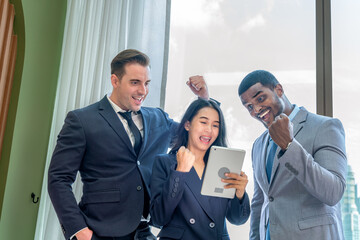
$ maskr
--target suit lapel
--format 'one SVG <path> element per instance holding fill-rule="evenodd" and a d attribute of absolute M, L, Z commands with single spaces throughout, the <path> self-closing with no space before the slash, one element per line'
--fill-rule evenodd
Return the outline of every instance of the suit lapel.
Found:
<path fill-rule="evenodd" d="M 300 132 L 303 127 L 304 122 L 305 123 L 308 113 L 304 108 L 300 108 L 299 112 L 296 115 L 292 122 L 293 124 L 293 129 L 294 139 L 299 132 Z M 275 176 L 279 166 L 279 162 L 278 155 L 281 149 L 278 147 L 276 151 L 273 165 L 271 178 L 270 183 L 270 185 L 273 181 L 273 179 Z"/>
<path fill-rule="evenodd" d="M 260 169 L 262 178 L 264 182 L 264 186 L 266 186 L 268 192 L 270 184 L 269 183 L 267 180 L 266 166 L 267 154 L 267 150 L 268 144 L 270 137 L 269 132 L 268 134 L 268 130 L 267 132 L 263 138 L 262 137 L 262 141 L 263 141 L 261 145 L 264 146 L 261 150 L 261 160 Z"/>
<path fill-rule="evenodd" d="M 308 114 L 307 110 L 305 108 L 301 107 L 299 111 L 293 120 L 294 127 L 293 129 L 294 135 L 294 139 L 296 136 L 300 131 L 303 127 L 303 126 L 306 121 Z"/>
<path fill-rule="evenodd" d="M 207 197 L 200 194 L 201 190 L 202 180 L 201 182 L 194 168 L 193 167 L 190 171 L 190 173 L 188 179 L 187 177 L 185 181 L 187 185 L 199 203 L 206 214 L 214 221 L 215 221 L 215 216 L 214 218 L 213 214 L 209 201 L 209 197 Z M 205 168 L 204 171 L 205 173 Z"/>
<path fill-rule="evenodd" d="M 145 147 L 148 140 L 149 127 L 150 117 L 149 112 L 145 110 L 147 109 L 141 108 L 140 112 L 141 112 L 143 127 L 143 135 L 142 144 L 139 153 L 138 157 L 139 156 L 143 153 Z"/>
<path fill-rule="evenodd" d="M 108 123 L 128 148 L 130 152 L 131 152 L 136 156 L 135 152 L 130 141 L 129 137 L 126 132 L 119 118 L 110 104 L 106 96 L 99 102 L 99 113 Z"/>

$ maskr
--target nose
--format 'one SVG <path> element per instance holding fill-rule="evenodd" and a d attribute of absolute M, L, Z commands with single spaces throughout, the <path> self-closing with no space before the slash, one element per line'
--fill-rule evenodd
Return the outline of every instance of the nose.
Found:
<path fill-rule="evenodd" d="M 143 84 L 139 84 L 138 92 L 142 95 L 145 95 L 147 92 L 147 85 Z"/>
<path fill-rule="evenodd" d="M 211 125 L 209 124 L 207 124 L 203 126 L 203 131 L 206 133 L 210 133 L 212 129 Z"/>
<path fill-rule="evenodd" d="M 258 114 L 261 110 L 261 106 L 256 105 L 255 104 L 254 109 L 255 114 Z"/>

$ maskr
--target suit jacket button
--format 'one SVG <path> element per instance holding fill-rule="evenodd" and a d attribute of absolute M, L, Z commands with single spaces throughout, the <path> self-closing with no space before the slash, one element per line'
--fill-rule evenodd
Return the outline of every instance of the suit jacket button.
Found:
<path fill-rule="evenodd" d="M 270 203 L 271 202 L 275 201 L 274 200 L 274 199 L 271 195 L 269 198 Z"/>
<path fill-rule="evenodd" d="M 173 188 L 173 192 L 176 193 L 177 192 L 177 188 Z"/>
<path fill-rule="evenodd" d="M 141 186 L 137 186 L 137 191 L 139 191 L 143 188 Z"/>
<path fill-rule="evenodd" d="M 211 222 L 209 225 L 210 228 L 214 228 L 215 227 L 215 223 Z"/>
<path fill-rule="evenodd" d="M 173 192 L 171 195 L 172 198 L 173 196 L 173 199 L 176 195 L 177 194 Z"/>
<path fill-rule="evenodd" d="M 140 161 L 137 161 L 137 165 L 140 165 Z"/>
<path fill-rule="evenodd" d="M 195 224 L 195 220 L 196 219 L 192 218 L 188 221 L 192 224 Z"/>
<path fill-rule="evenodd" d="M 173 180 L 176 182 L 180 182 L 178 181 L 180 180 L 179 177 L 177 177 Z"/>

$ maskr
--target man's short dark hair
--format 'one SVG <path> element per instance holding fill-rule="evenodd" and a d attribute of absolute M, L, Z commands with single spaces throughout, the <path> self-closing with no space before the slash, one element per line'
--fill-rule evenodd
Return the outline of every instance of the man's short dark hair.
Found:
<path fill-rule="evenodd" d="M 150 62 L 150 61 L 149 57 L 145 54 L 137 50 L 133 49 L 129 49 L 122 51 L 112 60 L 111 65 L 111 74 L 116 74 L 120 80 L 125 73 L 125 65 L 129 63 L 137 63 L 145 67 L 149 66 Z"/>
<path fill-rule="evenodd" d="M 273 90 L 277 84 L 279 84 L 278 80 L 276 79 L 274 75 L 267 71 L 263 70 L 256 70 L 245 76 L 245 77 L 240 84 L 238 90 L 238 95 L 240 96 L 252 86 L 257 83 L 261 83 L 262 85 L 267 87 Z"/>

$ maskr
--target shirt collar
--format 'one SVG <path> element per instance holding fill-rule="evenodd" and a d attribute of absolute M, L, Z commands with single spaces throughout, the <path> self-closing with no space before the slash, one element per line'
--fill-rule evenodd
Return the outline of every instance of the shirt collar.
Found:
<path fill-rule="evenodd" d="M 295 103 L 293 106 L 293 109 L 291 113 L 288 117 L 289 117 L 290 121 L 292 121 L 299 111 L 300 109 Z"/>
<path fill-rule="evenodd" d="M 114 110 L 114 111 L 118 113 L 119 112 L 127 112 L 121 108 L 111 100 L 109 96 L 107 96 L 108 99 L 111 105 Z"/>
<path fill-rule="evenodd" d="M 128 112 L 124 110 L 115 103 L 110 99 L 109 95 L 107 95 L 107 98 L 112 107 L 116 113 L 121 112 Z M 140 110 L 136 112 L 135 111 L 131 111 L 133 115 L 134 114 L 137 115 L 141 113 L 141 110 Z"/>

